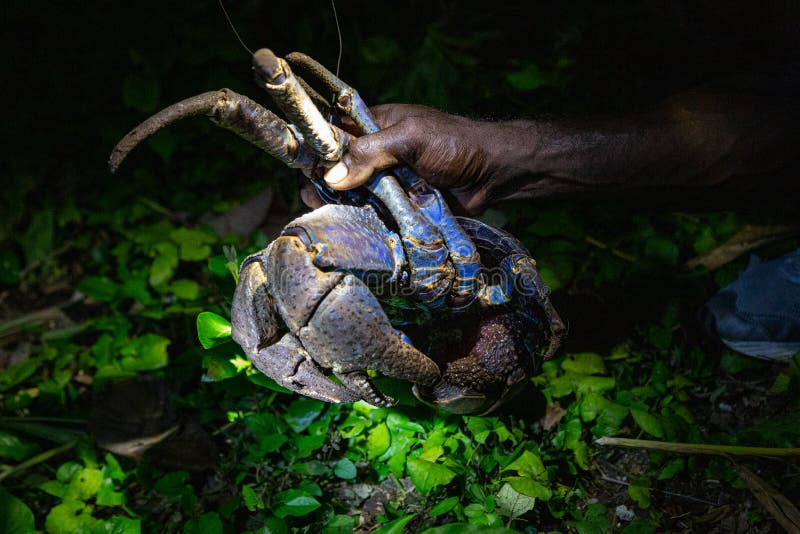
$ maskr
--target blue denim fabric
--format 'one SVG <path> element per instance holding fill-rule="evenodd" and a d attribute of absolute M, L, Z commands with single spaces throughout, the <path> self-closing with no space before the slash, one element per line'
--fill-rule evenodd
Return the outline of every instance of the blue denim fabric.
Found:
<path fill-rule="evenodd" d="M 702 311 L 703 321 L 711 333 L 716 333 L 727 346 L 738 352 L 751 356 L 775 360 L 786 360 L 800 351 L 800 249 L 774 260 L 764 261 L 752 255 L 749 265 L 739 278 L 712 297 Z"/>

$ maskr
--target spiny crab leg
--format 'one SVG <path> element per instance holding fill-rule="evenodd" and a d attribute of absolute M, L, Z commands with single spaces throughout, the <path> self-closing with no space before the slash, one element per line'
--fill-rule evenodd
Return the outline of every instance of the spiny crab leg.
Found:
<path fill-rule="evenodd" d="M 179 120 L 196 115 L 205 115 L 218 125 L 232 131 L 291 167 L 312 169 L 317 159 L 317 155 L 305 146 L 302 135 L 276 115 L 251 99 L 228 89 L 222 89 L 191 97 L 166 108 L 148 119 L 132 130 L 115 146 L 109 159 L 109 167 L 112 173 L 116 171 L 127 155 L 142 141 L 159 130 Z M 349 138 L 347 133 L 337 129 L 337 135 L 343 139 Z"/>
<path fill-rule="evenodd" d="M 253 55 L 253 66 L 257 80 L 271 95 L 290 121 L 300 129 L 306 141 L 325 161 L 334 162 L 339 160 L 346 145 L 341 140 L 334 129 L 315 106 L 284 59 L 278 58 L 270 49 L 260 49 Z"/>

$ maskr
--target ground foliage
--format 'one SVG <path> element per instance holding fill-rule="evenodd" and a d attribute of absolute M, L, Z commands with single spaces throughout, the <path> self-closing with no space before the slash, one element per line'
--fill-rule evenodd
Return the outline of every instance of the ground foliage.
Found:
<path fill-rule="evenodd" d="M 798 446 L 798 362 L 784 367 L 747 360 L 703 342 L 695 319 L 696 310 L 718 287 L 735 278 L 745 258 L 712 273 L 683 270 L 682 261 L 713 249 L 746 224 L 783 222 L 775 212 L 677 212 L 608 204 L 512 204 L 492 209 L 483 218 L 518 235 L 533 252 L 563 316 L 571 323 L 571 338 L 558 357 L 546 363 L 523 397 L 491 417 L 454 417 L 416 404 L 403 384 L 385 383 L 402 402 L 394 409 L 375 409 L 365 404 L 329 405 L 287 393 L 251 368 L 229 337 L 229 306 L 238 260 L 267 244 L 272 234 L 217 236 L 201 223 L 204 215 L 222 213 L 270 183 L 279 194 L 271 223 L 279 227 L 299 209 L 294 176 L 237 139 L 199 120 L 162 132 L 130 159 L 121 177 L 109 178 L 102 163 L 116 140 L 144 116 L 187 95 L 224 86 L 257 96 L 248 79 L 248 57 L 233 39 L 216 5 L 177 2 L 173 5 L 79 6 L 54 3 L 12 6 L 21 52 L 10 57 L 15 74 L 31 88 L 10 124 L 19 142 L 6 170 L 0 218 L 0 407 L 0 532 L 107 532 L 383 532 L 623 531 L 628 533 L 696 529 L 769 531 L 777 527 L 754 499 L 731 459 L 599 448 L 593 440 L 605 436 L 775 447 Z M 339 6 L 344 37 L 343 73 L 370 102 L 409 101 L 479 117 L 630 111 L 731 68 L 729 57 L 705 63 L 679 35 L 664 32 L 633 3 L 540 5 L 486 7 L 480 14 L 445 2 L 398 7 Z M 250 47 L 269 45 L 281 54 L 296 48 L 335 65 L 336 36 L 328 3 L 313 3 L 301 12 L 257 2 L 231 2 L 232 17 Z M 800 494 L 797 462 L 739 459 L 794 501 Z M 138 461 L 100 448 L 100 443 L 156 433 L 165 438 Z M 688 47 L 664 56 L 640 42 L 642 35 Z M 799 244 L 786 240 L 760 252 L 775 256 Z M 114 390 L 124 378 L 131 389 Z"/>

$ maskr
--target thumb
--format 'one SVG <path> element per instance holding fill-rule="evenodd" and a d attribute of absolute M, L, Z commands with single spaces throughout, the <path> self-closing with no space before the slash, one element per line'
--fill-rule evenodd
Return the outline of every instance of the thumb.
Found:
<path fill-rule="evenodd" d="M 409 140 L 402 132 L 400 128 L 391 127 L 375 133 L 351 140 L 347 151 L 339 162 L 326 172 L 324 177 L 328 185 L 335 189 L 350 189 L 363 184 L 376 172 L 401 163 L 407 160 L 412 145 Z"/>

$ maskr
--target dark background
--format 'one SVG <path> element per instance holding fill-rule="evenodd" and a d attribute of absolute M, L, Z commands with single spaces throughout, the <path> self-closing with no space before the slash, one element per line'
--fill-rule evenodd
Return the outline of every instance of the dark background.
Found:
<path fill-rule="evenodd" d="M 740 7 L 728 2 L 574 2 L 472 3 L 438 1 L 385 3 L 339 1 L 338 6 L 343 42 L 341 76 L 356 85 L 369 104 L 393 101 L 424 103 L 452 112 L 485 118 L 576 116 L 625 112 L 646 108 L 666 96 L 705 81 L 790 59 L 797 51 L 797 9 L 793 3 L 777 2 Z M 103 168 L 106 156 L 117 139 L 148 114 L 183 97 L 224 86 L 266 100 L 250 80 L 249 56 L 239 45 L 216 2 L 6 2 L 4 9 L 6 90 L 3 145 L 8 152 L 4 181 L 13 201 L 34 205 L 95 196 L 107 189 L 125 189 L 157 199 L 176 209 L 206 209 L 204 188 L 221 189 L 223 194 L 234 194 L 249 182 L 266 180 L 261 155 L 222 134 L 207 140 L 209 128 L 196 123 L 176 130 L 154 142 L 164 164 L 154 165 L 154 150 L 141 150 L 120 177 L 110 177 Z M 330 2 L 233 1 L 226 3 L 234 24 L 251 50 L 267 45 L 280 54 L 301 49 L 332 68 L 339 48 Z M 136 170 L 148 169 L 154 176 L 137 175 L 133 189 L 129 181 Z M 20 222 L 5 220 L 2 228 L 7 231 Z M 225 163 L 236 152 L 235 165 Z"/>

